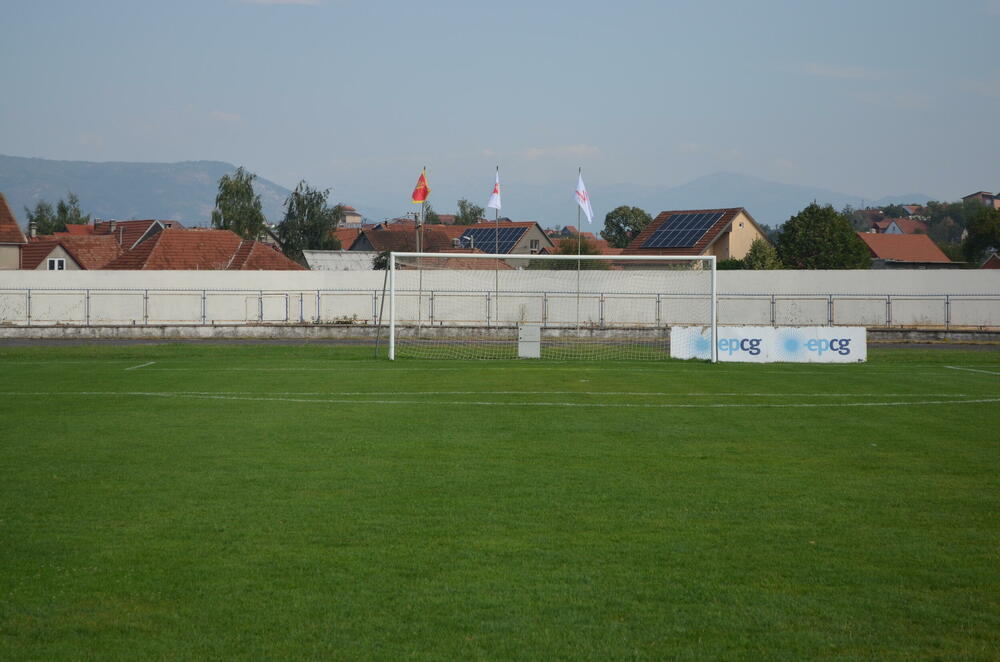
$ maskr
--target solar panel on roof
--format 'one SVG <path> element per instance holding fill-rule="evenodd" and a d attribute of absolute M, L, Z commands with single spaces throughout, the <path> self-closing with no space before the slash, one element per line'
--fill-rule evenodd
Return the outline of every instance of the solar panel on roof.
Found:
<path fill-rule="evenodd" d="M 643 243 L 642 248 L 664 248 L 668 247 L 685 248 L 691 247 L 699 241 L 710 228 L 724 216 L 725 212 L 690 213 L 674 214 L 668 217 L 652 235 Z"/>
<path fill-rule="evenodd" d="M 478 249 L 488 253 L 496 251 L 500 253 L 509 253 L 528 229 L 525 227 L 501 227 L 497 235 L 497 228 L 471 228 L 465 231 L 459 239 L 462 248 Z"/>

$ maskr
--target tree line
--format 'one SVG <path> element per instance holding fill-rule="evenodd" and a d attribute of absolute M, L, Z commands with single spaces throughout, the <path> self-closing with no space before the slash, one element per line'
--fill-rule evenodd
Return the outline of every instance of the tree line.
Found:
<path fill-rule="evenodd" d="M 838 212 L 830 205 L 820 205 L 813 202 L 774 230 L 765 227 L 769 240 L 755 240 L 744 258 L 719 261 L 718 269 L 864 269 L 870 266 L 870 254 L 866 245 L 855 233 L 869 231 L 871 221 L 867 215 L 849 206 Z M 992 252 L 1000 250 L 1000 210 L 974 201 L 952 203 L 930 202 L 926 205 L 927 233 L 951 260 L 967 262 L 969 267 L 976 267 Z M 643 209 L 621 205 L 606 215 L 605 228 L 600 234 L 611 246 L 624 248 L 648 226 L 652 219 Z M 905 216 L 902 206 L 891 205 L 880 209 L 884 216 L 890 218 Z"/>
<path fill-rule="evenodd" d="M 855 231 L 868 231 L 871 220 L 866 211 L 846 207 L 839 212 L 829 205 L 820 205 L 814 202 L 775 229 L 764 227 L 770 240 L 755 240 L 744 258 L 719 261 L 719 269 L 861 269 L 870 267 L 870 252 Z M 924 216 L 930 237 L 950 259 L 977 266 L 992 252 L 1000 250 L 1000 210 L 970 199 L 964 202 L 928 202 Z M 276 228 L 276 237 L 287 257 L 304 264 L 304 250 L 336 250 L 342 247 L 333 232 L 346 216 L 343 204 L 329 205 L 330 189 L 318 190 L 301 180 L 285 201 L 283 218 Z M 220 178 L 211 221 L 213 228 L 230 230 L 245 239 L 259 240 L 269 231 L 259 195 L 252 189 L 256 176 L 242 167 Z M 44 200 L 38 201 L 33 209 L 25 208 L 28 223 L 40 236 L 66 231 L 67 225 L 91 223 L 91 217 L 82 213 L 78 197 L 71 192 L 53 205 Z M 651 216 L 639 207 L 624 205 L 614 209 L 606 215 L 601 237 L 614 247 L 624 248 L 652 222 Z M 484 208 L 463 199 L 458 200 L 455 225 L 471 225 L 483 219 Z M 589 241 L 573 239 L 557 243 L 556 254 L 599 254 L 600 250 Z M 898 204 L 879 208 L 886 218 L 905 216 L 905 210 Z M 425 223 L 441 223 L 438 213 L 428 204 L 425 209 Z"/>

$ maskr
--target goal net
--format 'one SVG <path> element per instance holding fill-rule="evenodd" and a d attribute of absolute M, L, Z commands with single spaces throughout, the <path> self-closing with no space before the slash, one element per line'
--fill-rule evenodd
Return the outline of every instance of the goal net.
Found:
<path fill-rule="evenodd" d="M 439 358 L 484 359 L 541 358 L 562 360 L 601 359 L 629 360 L 670 358 L 670 327 L 675 326 L 700 327 L 704 330 L 690 341 L 711 345 L 710 357 L 715 361 L 716 298 L 715 257 L 581 255 L 492 255 L 481 253 L 391 253 L 389 260 L 389 358 Z M 677 353 L 683 356 L 706 355 L 707 347 Z"/>

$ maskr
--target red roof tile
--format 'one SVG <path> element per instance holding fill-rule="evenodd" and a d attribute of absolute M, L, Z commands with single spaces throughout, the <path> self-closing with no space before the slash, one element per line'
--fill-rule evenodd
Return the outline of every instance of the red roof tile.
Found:
<path fill-rule="evenodd" d="M 82 269 L 100 269 L 116 258 L 123 252 L 121 247 L 112 236 L 74 235 L 66 235 L 58 239 L 60 244 Z"/>
<path fill-rule="evenodd" d="M 37 268 L 41 263 L 59 244 L 57 240 L 46 237 L 46 238 L 33 240 L 21 247 L 20 254 L 20 269 L 27 270 L 32 270 Z"/>
<path fill-rule="evenodd" d="M 135 247 L 139 242 L 157 232 L 160 228 L 171 229 L 185 229 L 179 221 L 167 220 L 146 219 L 142 220 L 116 221 L 112 220 L 94 223 L 92 233 L 96 235 L 114 235 L 122 247 L 127 250 Z"/>
<path fill-rule="evenodd" d="M 140 221 L 108 221 L 95 223 L 93 234 L 98 235 L 113 235 L 124 250 L 128 250 L 135 247 L 138 242 L 145 236 L 157 222 L 153 220 L 144 220 Z"/>
<path fill-rule="evenodd" d="M 4 195 L 0 192 L 0 243 L 15 244 L 23 244 L 27 243 L 27 239 L 16 220 L 10 208 Z"/>
<path fill-rule="evenodd" d="M 416 252 L 416 231 L 413 225 L 407 227 L 394 224 L 387 226 L 381 226 L 377 229 L 365 229 L 361 232 L 376 251 Z M 455 248 L 454 241 L 459 238 L 470 228 L 495 228 L 498 224 L 494 221 L 485 221 L 470 226 L 460 225 L 422 225 L 422 252 L 444 252 Z M 522 222 L 500 221 L 499 228 L 522 227 L 530 228 L 538 224 L 533 221 Z M 459 249 L 468 253 L 468 249 Z"/>
<path fill-rule="evenodd" d="M 89 224 L 67 224 L 65 233 L 56 233 L 56 235 L 65 234 L 77 236 L 84 235 L 92 235 L 94 232 L 94 226 Z"/>
<path fill-rule="evenodd" d="M 41 263 L 56 247 L 61 246 L 74 262 L 82 269 L 100 269 L 121 254 L 122 250 L 115 238 L 109 235 L 75 235 L 67 233 L 57 233 L 53 235 L 44 235 L 31 240 L 21 251 L 21 269 L 36 269 Z"/>
<path fill-rule="evenodd" d="M 249 254 L 240 267 L 231 266 L 230 269 L 251 270 L 307 270 L 307 268 L 291 260 L 274 247 L 256 241 L 252 242 L 245 242 L 251 244 Z"/>
<path fill-rule="evenodd" d="M 229 230 L 193 230 L 165 229 L 142 242 L 105 266 L 109 269 L 188 270 L 266 269 L 285 270 L 304 270 L 301 266 L 273 250 L 256 242 L 245 241 Z"/>
<path fill-rule="evenodd" d="M 412 226 L 408 228 L 388 228 L 365 230 L 361 232 L 371 245 L 373 250 L 380 252 L 388 251 L 397 252 L 416 252 L 416 230 Z M 422 227 L 421 243 L 423 252 L 439 252 L 440 250 L 452 248 L 452 234 L 461 227 L 431 225 Z M 460 231 L 455 236 L 460 236 Z"/>
<path fill-rule="evenodd" d="M 933 243 L 929 236 L 921 234 L 881 234 L 857 232 L 858 236 L 865 242 L 874 258 L 902 262 L 927 263 L 948 263 L 952 261 Z"/>
<path fill-rule="evenodd" d="M 239 245 L 235 253 L 228 264 L 227 269 L 236 270 L 241 270 L 248 260 L 253 250 L 254 244 L 256 242 L 244 240 Z"/>
<path fill-rule="evenodd" d="M 987 269 L 1000 269 L 1000 256 L 996 253 L 992 253 L 983 263 L 980 268 Z"/>
<path fill-rule="evenodd" d="M 914 234 L 919 233 L 926 234 L 928 231 L 928 226 L 925 222 L 913 219 L 903 218 L 893 218 L 874 221 L 873 226 L 877 228 L 879 233 L 885 233 L 894 222 L 903 234 Z"/>
<path fill-rule="evenodd" d="M 349 250 L 351 246 L 360 234 L 361 230 L 360 228 L 337 228 L 333 233 L 340 242 L 342 250 Z"/>

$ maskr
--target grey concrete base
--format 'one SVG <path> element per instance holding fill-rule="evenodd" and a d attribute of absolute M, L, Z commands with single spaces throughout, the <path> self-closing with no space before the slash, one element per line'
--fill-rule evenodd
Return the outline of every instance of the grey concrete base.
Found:
<path fill-rule="evenodd" d="M 994 343 L 1000 344 L 1000 330 L 908 329 L 897 329 L 869 328 L 867 334 L 869 343 L 890 342 L 896 343 L 904 342 Z"/>
<path fill-rule="evenodd" d="M 0 327 L 0 339 L 19 339 L 28 338 L 51 339 L 77 339 L 110 340 L 133 339 L 151 340 L 198 339 L 323 339 L 336 340 L 375 339 L 377 327 L 364 325 L 268 324 L 233 324 L 229 325 L 132 325 L 110 326 L 34 326 Z M 382 328 L 382 337 L 388 338 L 388 329 Z"/>

